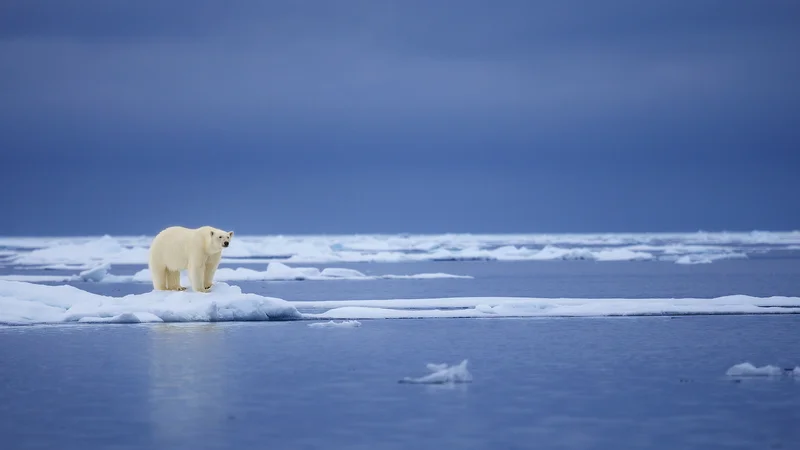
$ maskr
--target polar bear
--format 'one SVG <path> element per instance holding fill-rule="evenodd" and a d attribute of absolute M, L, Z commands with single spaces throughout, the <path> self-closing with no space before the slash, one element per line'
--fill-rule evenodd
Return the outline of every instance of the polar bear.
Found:
<path fill-rule="evenodd" d="M 193 229 L 180 226 L 172 226 L 161 231 L 153 240 L 149 254 L 149 268 L 155 290 L 171 290 L 182 291 L 187 290 L 180 284 L 180 271 L 187 269 L 193 292 L 207 292 L 211 287 L 214 275 L 220 262 L 223 248 L 228 247 L 234 233 L 208 226 Z"/>

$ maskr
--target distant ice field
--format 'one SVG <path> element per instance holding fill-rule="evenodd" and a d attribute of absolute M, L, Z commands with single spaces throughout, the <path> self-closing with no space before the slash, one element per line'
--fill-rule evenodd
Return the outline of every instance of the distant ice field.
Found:
<path fill-rule="evenodd" d="M 681 264 L 708 264 L 718 260 L 746 258 L 763 253 L 800 250 L 800 231 L 780 232 L 753 232 L 747 233 L 704 233 L 580 234 L 473 235 L 469 234 L 413 235 L 283 236 L 236 236 L 224 255 L 225 261 L 238 263 L 276 261 L 285 263 L 306 264 L 357 262 L 401 262 L 478 260 L 493 261 L 517 261 L 590 260 L 608 262 L 631 260 L 667 262 Z M 102 236 L 98 237 L 50 238 L 0 237 L 0 265 L 9 265 L 56 269 L 84 270 L 101 263 L 120 264 L 145 264 L 152 236 Z"/>
<path fill-rule="evenodd" d="M 211 294 L 153 292 L 149 281 L 130 278 L 143 270 L 141 266 L 109 266 L 117 275 L 84 280 L 30 282 L 9 279 L 22 272 L 49 272 L 53 277 L 70 278 L 68 271 L 0 269 L 0 323 L 12 325 L 55 323 L 106 323 L 322 320 L 360 320 L 379 319 L 588 317 L 727 314 L 800 314 L 800 257 L 771 257 L 767 254 L 754 258 L 725 260 L 706 265 L 661 264 L 650 261 L 622 261 L 614 263 L 581 260 L 543 261 L 465 261 L 398 263 L 347 263 L 309 267 L 280 264 L 279 273 L 300 276 L 258 280 L 218 281 Z M 458 273 L 458 275 L 414 278 L 413 274 Z M 304 276 L 328 271 L 348 277 Z M 258 265 L 249 265 L 254 273 L 269 273 Z"/>
<path fill-rule="evenodd" d="M 111 323 L 343 319 L 551 317 L 706 314 L 783 314 L 800 312 L 800 233 L 792 232 L 558 235 L 236 236 L 215 278 L 217 284 L 210 294 L 153 292 L 146 264 L 149 237 L 0 238 L 0 323 L 13 325 L 76 322 Z M 185 271 L 181 283 L 189 286 Z"/>

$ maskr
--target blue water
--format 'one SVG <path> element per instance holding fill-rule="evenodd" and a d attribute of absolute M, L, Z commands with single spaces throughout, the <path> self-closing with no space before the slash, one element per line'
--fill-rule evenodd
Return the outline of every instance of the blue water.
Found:
<path fill-rule="evenodd" d="M 373 320 L 351 329 L 308 328 L 307 322 L 120 325 L 68 325 L 0 328 L 0 448 L 118 449 L 310 448 L 431 449 L 560 448 L 635 449 L 794 448 L 800 438 L 800 380 L 787 377 L 734 380 L 724 375 L 729 366 L 746 361 L 788 367 L 800 366 L 800 315 L 774 316 L 713 316 L 628 318 Z M 651 262 L 599 263 L 587 261 L 562 261 L 533 263 L 463 262 L 334 265 L 375 273 L 444 272 L 476 276 L 473 280 L 402 280 L 236 283 L 245 291 L 295 300 L 469 296 L 614 297 L 710 297 L 732 294 L 800 296 L 800 258 L 756 258 L 693 266 Z M 398 384 L 400 377 L 426 375 L 425 363 L 457 363 L 467 358 L 474 382 L 453 387 Z M 78 283 L 80 288 L 112 295 L 149 291 L 149 286 Z"/>

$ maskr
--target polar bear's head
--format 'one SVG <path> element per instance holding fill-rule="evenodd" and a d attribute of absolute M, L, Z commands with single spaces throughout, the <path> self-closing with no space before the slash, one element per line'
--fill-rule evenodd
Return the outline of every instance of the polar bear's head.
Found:
<path fill-rule="evenodd" d="M 224 248 L 228 247 L 232 238 L 234 234 L 234 231 L 226 232 L 226 231 L 214 228 L 210 228 L 208 231 L 209 235 L 209 239 L 208 244 L 209 249 L 215 253 L 220 251 Z"/>

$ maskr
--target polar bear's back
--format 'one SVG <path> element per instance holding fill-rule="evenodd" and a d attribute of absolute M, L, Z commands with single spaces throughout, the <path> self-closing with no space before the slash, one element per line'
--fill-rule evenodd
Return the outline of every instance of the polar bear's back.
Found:
<path fill-rule="evenodd" d="M 153 240 L 150 250 L 150 262 L 165 266 L 170 270 L 182 270 L 188 267 L 189 258 L 193 249 L 197 248 L 198 230 L 179 226 L 171 226 L 161 231 Z"/>

